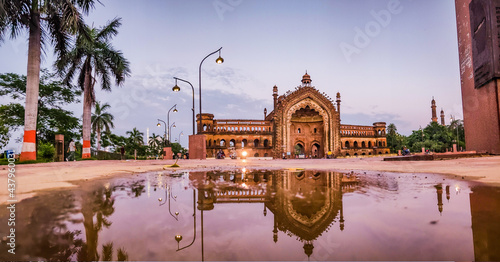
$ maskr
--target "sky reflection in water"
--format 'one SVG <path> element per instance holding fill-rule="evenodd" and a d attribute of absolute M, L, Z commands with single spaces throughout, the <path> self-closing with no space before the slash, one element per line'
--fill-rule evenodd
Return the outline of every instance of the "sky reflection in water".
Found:
<path fill-rule="evenodd" d="M 0 255 L 0 260 L 203 260 L 449 260 L 500 260 L 500 189 L 481 186 L 471 186 L 463 181 L 444 179 L 440 176 L 399 174 L 315 172 L 311 171 L 239 171 L 233 172 L 193 172 L 170 175 L 165 172 L 151 173 L 106 181 L 95 181 L 82 184 L 78 189 L 50 192 L 18 203 L 16 228 L 17 254 L 13 256 L 5 252 Z M 4 207 L 0 213 L 0 224 L 7 225 L 8 214 Z"/>

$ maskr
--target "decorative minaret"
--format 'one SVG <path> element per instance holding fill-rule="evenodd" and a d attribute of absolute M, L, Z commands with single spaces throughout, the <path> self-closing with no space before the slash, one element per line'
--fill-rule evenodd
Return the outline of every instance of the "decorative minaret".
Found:
<path fill-rule="evenodd" d="M 438 210 L 441 215 L 443 211 L 443 204 L 442 197 L 443 191 L 442 184 L 439 184 L 435 186 L 437 195 L 438 206 Z"/>
<path fill-rule="evenodd" d="M 341 99 L 340 92 L 337 92 L 336 96 L 337 110 L 337 111 L 340 117 L 340 105 Z"/>
<path fill-rule="evenodd" d="M 445 114 L 443 108 L 440 113 L 441 121 L 441 125 L 444 126 L 445 126 Z"/>
<path fill-rule="evenodd" d="M 307 69 L 306 72 L 301 81 L 304 87 L 305 86 L 310 86 L 310 85 L 312 81 L 310 77 L 311 76 L 307 74 Z"/>
<path fill-rule="evenodd" d="M 433 122 L 437 123 L 438 117 L 437 119 L 436 107 L 436 103 L 434 99 L 434 96 L 431 102 L 432 114 L 432 122 Z"/>
<path fill-rule="evenodd" d="M 275 111 L 277 107 L 278 97 L 278 87 L 275 85 L 273 88 L 273 93 L 274 105 L 274 109 Z"/>
<path fill-rule="evenodd" d="M 267 108 L 264 108 L 264 121 L 266 119 L 267 113 Z"/>

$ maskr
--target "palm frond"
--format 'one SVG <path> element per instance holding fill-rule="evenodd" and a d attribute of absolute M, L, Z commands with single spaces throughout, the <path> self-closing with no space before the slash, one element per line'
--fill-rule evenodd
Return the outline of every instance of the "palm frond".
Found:
<path fill-rule="evenodd" d="M 121 18 L 114 18 L 114 19 L 108 22 L 108 24 L 101 28 L 99 32 L 96 36 L 96 40 L 106 42 L 111 38 L 117 35 L 118 34 L 118 30 L 117 30 L 121 25 Z"/>

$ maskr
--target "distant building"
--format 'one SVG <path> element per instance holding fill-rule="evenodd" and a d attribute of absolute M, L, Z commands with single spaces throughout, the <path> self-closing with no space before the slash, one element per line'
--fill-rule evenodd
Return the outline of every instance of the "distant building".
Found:
<path fill-rule="evenodd" d="M 267 115 L 267 109 L 264 109 L 264 119 L 260 120 L 228 119 L 214 119 L 214 115 L 208 113 L 202 114 L 202 134 L 206 134 L 206 148 L 208 157 L 214 157 L 221 149 L 227 157 L 233 154 L 240 156 L 244 150 L 248 157 L 299 158 L 323 158 L 329 156 L 350 156 L 384 154 L 388 154 L 389 150 L 386 143 L 386 122 L 377 122 L 370 126 L 348 125 L 340 125 L 340 93 L 337 93 L 336 102 L 311 85 L 311 77 L 306 73 L 302 79 L 302 85 L 296 87 L 294 91 L 289 91 L 278 97 L 278 87 L 274 85 L 273 90 L 274 110 Z M 197 118 L 198 124 L 200 119 L 198 114 Z"/>

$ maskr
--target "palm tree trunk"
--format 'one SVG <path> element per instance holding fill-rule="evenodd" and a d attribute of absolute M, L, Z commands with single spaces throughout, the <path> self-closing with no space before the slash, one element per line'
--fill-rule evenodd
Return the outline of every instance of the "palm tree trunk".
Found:
<path fill-rule="evenodd" d="M 101 127 L 97 126 L 97 148 L 98 152 L 100 149 L 100 145 L 101 135 L 100 128 Z"/>
<path fill-rule="evenodd" d="M 91 157 L 91 153 L 90 149 L 91 143 L 90 144 L 91 136 L 91 113 L 92 101 L 91 78 L 91 70 L 87 65 L 85 69 L 86 71 L 84 81 L 84 90 L 83 113 L 83 128 L 82 132 L 83 138 L 82 159 L 89 158 Z"/>
<path fill-rule="evenodd" d="M 38 106 L 40 65 L 41 45 L 40 15 L 38 11 L 38 1 L 34 0 L 32 4 L 33 6 L 33 11 L 31 15 L 31 25 L 29 31 L 29 42 L 28 53 L 27 74 L 26 97 L 24 136 L 22 150 L 20 158 L 20 161 L 32 160 L 36 160 L 36 131 Z"/>
<path fill-rule="evenodd" d="M 98 260 L 97 252 L 98 236 L 98 231 L 95 227 L 94 222 L 94 216 L 93 205 L 91 201 L 93 200 L 93 196 L 88 193 L 82 201 L 82 205 L 81 212 L 83 216 L 84 220 L 83 222 L 85 230 L 86 242 L 87 248 L 87 252 L 84 256 L 85 260 L 90 261 L 94 261 Z"/>

